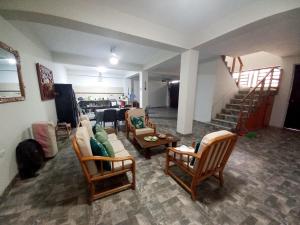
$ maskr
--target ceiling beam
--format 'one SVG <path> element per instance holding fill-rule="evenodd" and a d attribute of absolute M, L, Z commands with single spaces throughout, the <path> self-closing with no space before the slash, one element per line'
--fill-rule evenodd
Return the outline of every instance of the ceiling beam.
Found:
<path fill-rule="evenodd" d="M 142 45 L 173 51 L 180 52 L 186 49 L 188 41 L 186 35 L 177 31 L 171 29 L 157 24 L 154 24 L 141 18 L 126 14 L 100 4 L 96 0 L 89 4 L 84 1 L 76 0 L 65 0 L 55 1 L 54 5 L 52 1 L 43 1 L 42 4 L 37 4 L 36 0 L 27 0 L 25 5 L 23 1 L 13 0 L 1 0 L 0 13 L 6 20 L 18 20 L 27 21 L 51 25 L 80 31 L 88 33 L 97 34 L 102 36 L 121 40 L 131 42 Z"/>

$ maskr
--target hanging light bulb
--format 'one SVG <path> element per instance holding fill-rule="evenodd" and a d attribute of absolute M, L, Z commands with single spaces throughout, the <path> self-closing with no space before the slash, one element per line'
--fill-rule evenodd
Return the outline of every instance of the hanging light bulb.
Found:
<path fill-rule="evenodd" d="M 119 63 L 119 59 L 116 54 L 115 51 L 116 47 L 111 47 L 111 56 L 109 60 L 112 65 L 117 65 Z"/>

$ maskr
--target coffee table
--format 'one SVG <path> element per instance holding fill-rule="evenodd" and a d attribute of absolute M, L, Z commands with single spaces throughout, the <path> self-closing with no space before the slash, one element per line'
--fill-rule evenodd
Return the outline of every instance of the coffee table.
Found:
<path fill-rule="evenodd" d="M 171 144 L 172 147 L 176 147 L 177 145 L 177 143 L 180 139 L 177 137 L 171 134 L 166 134 L 167 138 L 158 138 L 158 140 L 153 142 L 144 140 L 144 137 L 149 136 L 149 134 L 145 134 L 143 135 L 139 135 L 135 137 L 135 141 L 139 146 L 140 147 L 145 150 L 145 157 L 146 159 L 150 159 L 151 158 L 150 149 L 156 147 L 164 145 L 168 148 Z M 159 136 L 156 134 L 151 134 L 151 136 Z"/>

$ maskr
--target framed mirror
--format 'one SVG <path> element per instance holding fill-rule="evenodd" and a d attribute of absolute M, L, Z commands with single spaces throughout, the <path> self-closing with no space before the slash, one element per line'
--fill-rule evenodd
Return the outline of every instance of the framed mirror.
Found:
<path fill-rule="evenodd" d="M 25 90 L 21 72 L 20 58 L 18 52 L 4 43 L 0 41 L 0 103 L 4 103 L 11 102 L 21 101 L 25 100 Z"/>

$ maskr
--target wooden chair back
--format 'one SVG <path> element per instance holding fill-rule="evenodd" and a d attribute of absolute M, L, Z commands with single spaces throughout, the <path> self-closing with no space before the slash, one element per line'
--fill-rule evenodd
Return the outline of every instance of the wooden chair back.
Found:
<path fill-rule="evenodd" d="M 205 140 L 202 140 L 201 147 L 199 148 L 202 148 L 200 152 L 201 156 L 199 160 L 195 162 L 195 166 L 196 174 L 197 177 L 206 177 L 223 170 L 234 147 L 237 139 L 237 135 L 235 134 L 230 134 L 228 135 L 215 138 L 213 141 L 208 141 L 208 143 L 205 143 Z"/>

